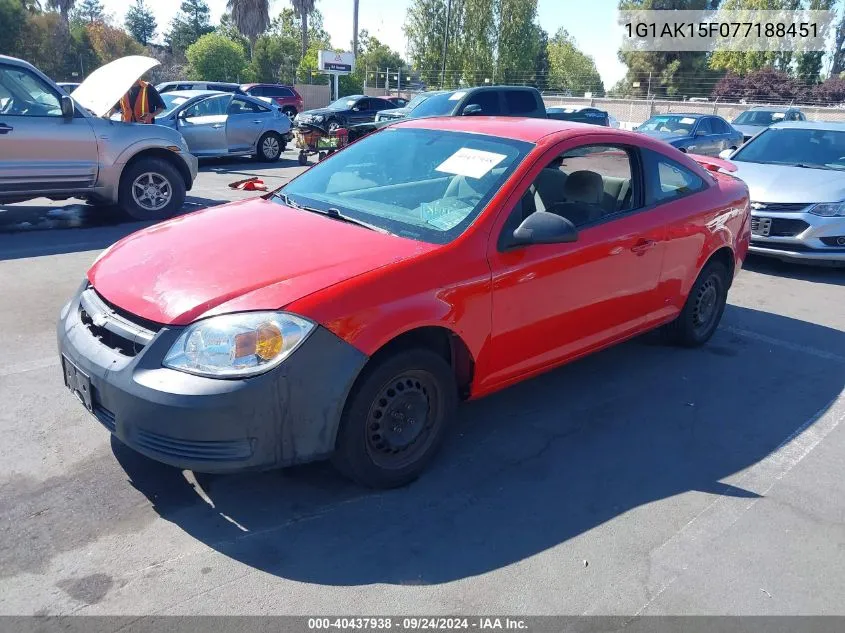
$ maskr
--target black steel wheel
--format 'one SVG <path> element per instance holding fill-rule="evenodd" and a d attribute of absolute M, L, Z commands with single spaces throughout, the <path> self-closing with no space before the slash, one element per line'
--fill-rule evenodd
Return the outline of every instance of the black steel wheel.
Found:
<path fill-rule="evenodd" d="M 726 305 L 729 282 L 729 274 L 723 263 L 716 261 L 712 261 L 705 266 L 693 286 L 682 311 L 675 321 L 666 326 L 666 332 L 673 343 L 689 347 L 700 346 L 707 342 L 715 332 L 720 322 Z"/>
<path fill-rule="evenodd" d="M 422 348 L 403 351 L 376 362 L 362 373 L 349 397 L 338 434 L 333 462 L 342 473 L 365 486 L 377 488 L 389 488 L 405 485 L 416 478 L 434 455 L 442 440 L 445 430 L 453 416 L 457 401 L 457 391 L 453 373 L 448 363 L 437 354 Z"/>

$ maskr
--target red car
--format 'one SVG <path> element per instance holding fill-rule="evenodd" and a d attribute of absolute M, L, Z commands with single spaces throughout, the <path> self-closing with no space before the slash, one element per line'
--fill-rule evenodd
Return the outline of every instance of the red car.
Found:
<path fill-rule="evenodd" d="M 540 119 L 453 117 L 418 119 L 391 126 L 341 150 L 269 195 L 188 214 L 134 233 L 103 252 L 61 315 L 57 333 L 67 385 L 99 420 L 125 444 L 154 459 L 188 470 L 219 472 L 269 468 L 331 457 L 339 469 L 365 486 L 399 486 L 417 477 L 447 432 L 459 400 L 480 397 L 660 326 L 675 343 L 693 347 L 707 342 L 719 324 L 732 280 L 743 263 L 751 235 L 747 186 L 728 174 L 709 171 L 732 164 L 702 157 L 707 168 L 668 145 L 636 133 Z"/>
<path fill-rule="evenodd" d="M 303 111 L 303 98 L 293 86 L 289 86 L 273 84 L 245 84 L 241 86 L 241 90 L 246 94 L 255 97 L 268 97 L 273 99 L 281 108 L 284 113 L 292 120 L 299 112 Z"/>

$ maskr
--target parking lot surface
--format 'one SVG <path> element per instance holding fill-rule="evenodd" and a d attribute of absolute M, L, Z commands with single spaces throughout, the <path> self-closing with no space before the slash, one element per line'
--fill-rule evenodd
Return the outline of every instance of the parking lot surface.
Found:
<path fill-rule="evenodd" d="M 735 282 L 720 330 L 706 347 L 692 351 L 664 346 L 657 336 L 644 336 L 464 407 L 439 456 L 420 480 L 405 489 L 373 493 L 342 480 L 325 463 L 260 474 L 213 476 L 183 472 L 143 458 L 113 440 L 64 387 L 55 342 L 55 318 L 101 249 L 144 225 L 97 214 L 80 203 L 35 201 L 0 208 L 0 576 L 0 614 L 622 614 L 844 614 L 845 558 L 845 308 L 845 270 L 813 269 L 753 258 Z M 257 174 L 273 189 L 300 171 L 291 152 L 273 166 L 245 160 L 204 164 L 185 211 L 257 195 L 228 189 L 229 182 Z"/>

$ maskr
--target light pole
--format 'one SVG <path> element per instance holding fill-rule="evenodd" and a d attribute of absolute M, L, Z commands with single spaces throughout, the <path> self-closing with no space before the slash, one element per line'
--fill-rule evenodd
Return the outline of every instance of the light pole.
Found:
<path fill-rule="evenodd" d="M 353 54 L 357 59 L 358 51 L 358 26 L 359 4 L 359 0 L 353 0 Z"/>
<path fill-rule="evenodd" d="M 442 63 L 441 84 L 441 88 L 445 88 L 445 78 L 447 58 L 449 31 L 449 26 L 452 0 L 448 0 L 447 5 L 447 9 L 444 39 Z"/>

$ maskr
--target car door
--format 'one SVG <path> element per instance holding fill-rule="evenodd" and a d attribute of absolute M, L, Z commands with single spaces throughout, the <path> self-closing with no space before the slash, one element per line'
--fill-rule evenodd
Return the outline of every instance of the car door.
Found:
<path fill-rule="evenodd" d="M 350 109 L 348 119 L 351 124 L 357 124 L 371 122 L 375 116 L 375 111 L 371 109 L 370 98 L 361 98 Z"/>
<path fill-rule="evenodd" d="M 230 102 L 227 109 L 226 134 L 229 152 L 238 152 L 251 151 L 258 139 L 265 129 L 272 117 L 272 113 L 270 109 L 238 96 L 234 96 Z"/>
<path fill-rule="evenodd" d="M 687 147 L 688 152 L 704 155 L 714 155 L 718 153 L 715 149 L 717 143 L 712 130 L 710 117 L 703 117 L 698 120 L 693 133 L 693 138 Z"/>
<path fill-rule="evenodd" d="M 665 237 L 664 221 L 645 207 L 641 159 L 637 148 L 618 144 L 618 138 L 598 134 L 567 141 L 543 155 L 512 196 L 491 236 L 488 252 L 493 281 L 492 304 L 492 335 L 486 386 L 491 387 L 559 363 L 650 327 L 661 319 L 664 309 L 658 291 Z M 529 214 L 545 210 L 567 217 L 578 228 L 578 239 L 572 243 L 508 248 L 503 244 Z"/>
<path fill-rule="evenodd" d="M 228 103 L 233 98 L 231 94 L 213 96 L 189 103 L 180 112 L 177 117 L 178 129 L 184 137 L 192 154 L 199 156 L 216 156 L 228 154 L 228 143 L 226 127 Z"/>
<path fill-rule="evenodd" d="M 733 146 L 738 146 L 734 137 L 734 131 L 728 123 L 719 117 L 710 117 L 711 125 L 714 135 L 714 155 L 718 156 L 720 152 Z"/>
<path fill-rule="evenodd" d="M 66 191 L 84 191 L 94 186 L 98 175 L 98 153 L 96 137 L 88 119 L 80 113 L 69 119 L 63 117 L 61 111 L 61 93 L 35 73 L 26 68 L 0 62 L 0 196 L 21 192 L 28 195 L 39 192 Z"/>

